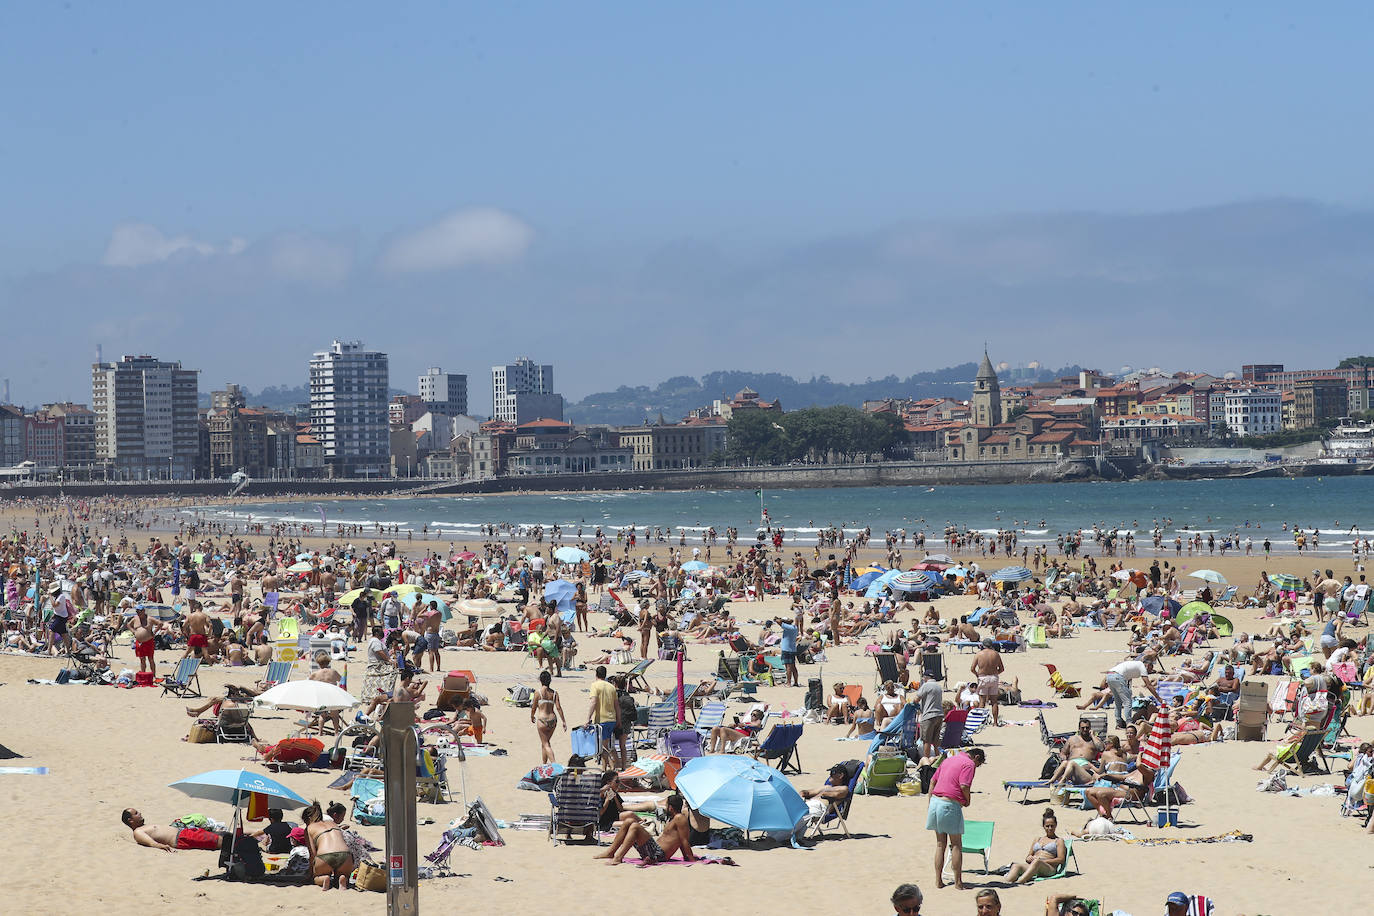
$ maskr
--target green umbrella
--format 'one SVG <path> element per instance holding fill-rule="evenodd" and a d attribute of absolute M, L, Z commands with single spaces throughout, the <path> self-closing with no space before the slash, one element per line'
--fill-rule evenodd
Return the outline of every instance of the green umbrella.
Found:
<path fill-rule="evenodd" d="M 1193 601 L 1183 606 L 1178 612 L 1175 617 L 1175 622 L 1179 624 L 1185 623 L 1199 614 L 1212 612 L 1212 607 L 1206 603 L 1201 601 Z"/>
<path fill-rule="evenodd" d="M 1297 576 L 1285 573 L 1278 573 L 1269 575 L 1269 581 L 1276 586 L 1282 589 L 1295 591 L 1303 589 L 1303 583 L 1301 578 Z"/>

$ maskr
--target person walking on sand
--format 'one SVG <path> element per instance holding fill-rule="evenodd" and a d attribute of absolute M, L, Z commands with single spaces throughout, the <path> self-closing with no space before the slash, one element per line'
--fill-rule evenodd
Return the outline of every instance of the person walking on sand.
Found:
<path fill-rule="evenodd" d="M 936 833 L 935 866 L 936 887 L 945 887 L 943 875 L 946 847 L 949 847 L 955 887 L 961 890 L 965 889 L 962 876 L 962 837 L 964 830 L 964 810 L 971 802 L 971 787 L 976 769 L 985 762 L 985 752 L 980 748 L 972 748 L 947 757 L 936 770 L 930 783 L 926 829 Z"/>
<path fill-rule="evenodd" d="M 985 706 L 989 706 L 993 725 L 997 726 L 1001 725 L 999 718 L 1000 676 L 1006 668 L 996 647 L 996 642 L 989 637 L 982 640 L 982 647 L 973 660 L 970 670 L 977 680 L 977 691 Z"/>
<path fill-rule="evenodd" d="M 595 669 L 595 679 L 590 689 L 591 701 L 587 722 L 588 727 L 594 724 L 599 728 L 599 753 L 608 769 L 617 766 L 616 754 L 611 742 L 615 728 L 621 724 L 621 712 L 615 687 L 606 680 L 607 668 L 602 664 Z"/>
<path fill-rule="evenodd" d="M 531 722 L 535 724 L 541 747 L 541 764 L 556 763 L 556 757 L 551 746 L 551 740 L 560 717 L 565 733 L 567 729 L 567 724 L 558 693 L 551 688 L 551 676 L 549 671 L 545 670 L 539 673 L 540 686 L 533 691 L 531 706 Z"/>

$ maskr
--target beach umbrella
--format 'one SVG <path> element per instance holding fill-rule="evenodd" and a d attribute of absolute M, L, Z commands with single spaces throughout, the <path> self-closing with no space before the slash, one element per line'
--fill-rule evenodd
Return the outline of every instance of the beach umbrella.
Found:
<path fill-rule="evenodd" d="M 927 561 L 917 565 L 913 568 L 917 570 L 936 572 L 943 572 L 950 567 L 948 564 Z"/>
<path fill-rule="evenodd" d="M 947 555 L 941 554 L 930 554 L 923 557 L 923 562 L 929 562 L 949 564 L 953 564 L 957 561 Z"/>
<path fill-rule="evenodd" d="M 321 681 L 306 679 L 281 683 L 260 694 L 254 701 L 259 705 L 317 713 L 324 712 L 335 712 L 353 708 L 359 705 L 360 701 L 338 686 Z"/>
<path fill-rule="evenodd" d="M 849 584 L 850 589 L 856 591 L 862 590 L 881 577 L 882 572 L 875 570 L 864 574 L 852 580 Z"/>
<path fill-rule="evenodd" d="M 415 593 L 422 591 L 421 586 L 413 583 L 402 583 L 393 586 L 382 593 L 394 593 L 399 597 L 403 597 L 408 594 Z"/>
<path fill-rule="evenodd" d="M 459 609 L 470 616 L 490 616 L 498 614 L 499 606 L 496 601 L 488 598 L 466 599 L 458 603 Z"/>
<path fill-rule="evenodd" d="M 641 570 L 633 570 L 623 575 L 622 580 L 627 582 L 650 577 L 648 572 Z"/>
<path fill-rule="evenodd" d="M 554 601 L 562 618 L 567 622 L 571 622 L 575 616 L 575 600 L 576 590 L 575 586 L 571 581 L 558 579 L 545 583 L 544 592 L 544 602 Z"/>
<path fill-rule="evenodd" d="M 933 578 L 920 571 L 912 570 L 899 573 L 888 582 L 893 591 L 924 591 L 935 587 L 937 583 Z"/>
<path fill-rule="evenodd" d="M 1201 569 L 1187 574 L 1191 577 L 1199 579 L 1215 584 L 1228 584 L 1227 579 L 1220 573 L 1214 570 L 1206 569 Z"/>
<path fill-rule="evenodd" d="M 1303 589 L 1303 583 L 1300 577 L 1285 573 L 1278 573 L 1269 575 L 1269 581 L 1280 589 L 1296 591 Z"/>
<path fill-rule="evenodd" d="M 462 551 L 451 556 L 451 560 L 462 561 L 466 561 L 475 559 L 476 555 L 469 551 Z"/>
<path fill-rule="evenodd" d="M 555 558 L 560 562 L 570 564 L 584 562 L 590 560 L 590 555 L 585 551 L 575 547 L 569 546 L 563 546 L 558 548 L 554 552 Z"/>
<path fill-rule="evenodd" d="M 693 560 L 682 564 L 681 568 L 687 572 L 699 572 L 705 570 L 709 567 L 707 563 L 697 560 Z"/>
<path fill-rule="evenodd" d="M 452 618 L 451 608 L 447 600 L 441 596 L 425 592 L 414 591 L 401 596 L 400 600 L 402 604 L 412 609 L 418 604 L 427 608 L 431 603 L 436 601 L 442 613 L 442 619 L 446 621 Z"/>
<path fill-rule="evenodd" d="M 859 577 L 875 572 L 881 573 L 887 571 L 886 568 L 876 565 L 868 566 L 855 567 L 852 571 L 852 575 Z"/>
<path fill-rule="evenodd" d="M 1212 607 L 1205 602 L 1199 601 L 1193 601 L 1184 605 L 1177 612 L 1174 618 L 1175 622 L 1180 624 L 1185 623 L 1200 614 L 1212 612 Z"/>
<path fill-rule="evenodd" d="M 297 561 L 309 561 L 314 555 L 313 553 L 307 552 L 296 554 L 295 559 Z"/>
<path fill-rule="evenodd" d="M 954 566 L 943 570 L 943 576 L 949 576 L 951 575 L 957 578 L 965 578 L 969 573 L 969 569 L 963 566 Z"/>
<path fill-rule="evenodd" d="M 224 769 L 204 772 L 170 784 L 171 788 L 177 789 L 190 797 L 222 802 L 236 807 L 244 803 L 253 794 L 265 795 L 272 799 L 276 808 L 298 808 L 307 806 L 309 802 L 271 777 L 241 769 L 237 770 Z"/>
<path fill-rule="evenodd" d="M 313 568 L 311 563 L 302 561 L 295 563 L 288 567 L 286 571 L 290 573 L 309 573 Z"/>
<path fill-rule="evenodd" d="M 888 570 L 879 577 L 869 584 L 864 594 L 866 598 L 877 598 L 882 597 L 884 591 L 888 589 L 892 580 L 903 573 L 901 570 Z"/>
<path fill-rule="evenodd" d="M 380 599 L 384 593 L 376 589 L 370 589 L 358 588 L 345 593 L 337 600 L 341 606 L 349 606 L 361 596 L 365 592 L 369 594 L 374 600 Z"/>
<path fill-rule="evenodd" d="M 1011 566 L 996 571 L 989 576 L 989 581 L 1000 582 L 1021 582 L 1031 580 L 1034 576 L 1031 570 L 1023 566 Z"/>
<path fill-rule="evenodd" d="M 147 612 L 150 617 L 161 620 L 172 620 L 178 616 L 178 611 L 174 607 L 162 604 L 141 604 L 136 606 Z"/>
<path fill-rule="evenodd" d="M 809 811 L 806 802 L 780 771 L 752 759 L 734 755 L 710 755 L 690 759 L 678 774 L 676 788 L 692 808 L 706 816 L 742 830 L 791 831 Z"/>

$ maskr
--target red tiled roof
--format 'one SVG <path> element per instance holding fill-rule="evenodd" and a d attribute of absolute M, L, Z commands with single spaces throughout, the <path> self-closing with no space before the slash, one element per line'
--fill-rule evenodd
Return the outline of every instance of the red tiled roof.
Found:
<path fill-rule="evenodd" d="M 561 429 L 570 428 L 571 424 L 549 418 L 541 418 L 520 425 L 516 428 L 520 430 L 531 429 L 550 429 L 557 428 Z"/>

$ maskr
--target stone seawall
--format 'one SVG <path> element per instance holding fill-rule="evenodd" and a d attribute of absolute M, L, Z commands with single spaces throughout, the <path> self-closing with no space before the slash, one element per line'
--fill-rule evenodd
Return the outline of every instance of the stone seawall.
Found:
<path fill-rule="evenodd" d="M 1027 483 L 1042 483 L 1091 479 L 1120 479 L 1133 473 L 1134 468 L 1120 468 L 1098 460 L 1065 461 L 943 462 L 892 462 L 850 465 L 816 465 L 621 472 L 510 477 L 479 481 L 455 481 L 372 479 L 254 480 L 240 496 L 248 502 L 256 498 L 401 494 L 413 495 L 534 491 L 596 491 L 642 489 L 769 489 Z M 84 496 L 112 495 L 157 497 L 166 496 L 198 497 L 227 495 L 232 488 L 228 481 L 73 482 L 0 487 L 0 499 L 59 495 Z"/>

